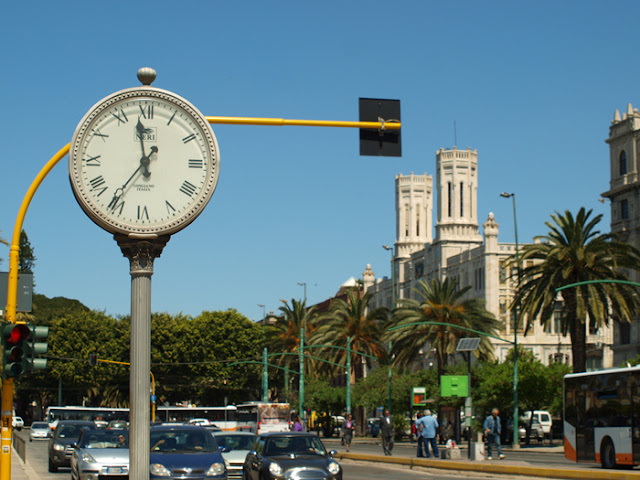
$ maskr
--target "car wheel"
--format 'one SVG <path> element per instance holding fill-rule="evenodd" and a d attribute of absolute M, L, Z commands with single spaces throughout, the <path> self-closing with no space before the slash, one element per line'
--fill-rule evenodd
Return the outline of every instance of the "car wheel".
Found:
<path fill-rule="evenodd" d="M 58 467 L 49 459 L 49 463 L 48 470 L 49 472 L 54 473 L 58 471 Z"/>
<path fill-rule="evenodd" d="M 603 443 L 601 449 L 601 460 L 602 468 L 612 469 L 616 467 L 616 463 L 615 450 L 614 446 L 610 439 L 606 439 Z"/>

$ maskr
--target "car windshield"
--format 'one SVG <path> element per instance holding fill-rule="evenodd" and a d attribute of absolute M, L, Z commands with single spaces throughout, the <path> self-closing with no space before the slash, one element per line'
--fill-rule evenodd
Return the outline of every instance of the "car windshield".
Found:
<path fill-rule="evenodd" d="M 255 439 L 255 436 L 247 435 L 236 435 L 230 434 L 228 435 L 216 435 L 215 439 L 220 447 L 228 448 L 230 450 L 252 450 Z"/>
<path fill-rule="evenodd" d="M 268 439 L 265 445 L 265 455 L 270 456 L 298 454 L 305 454 L 326 455 L 326 451 L 319 439 L 314 436 L 275 436 Z"/>
<path fill-rule="evenodd" d="M 45 422 L 33 422 L 31 428 L 34 429 L 48 429 L 48 424 Z"/>
<path fill-rule="evenodd" d="M 189 430 L 178 430 L 177 429 L 162 431 L 152 431 L 150 439 L 151 451 L 154 452 L 165 453 L 188 452 L 214 452 L 218 451 L 217 445 L 211 434 L 203 429 Z"/>
<path fill-rule="evenodd" d="M 123 430 L 119 432 L 113 430 L 109 431 L 99 430 L 94 430 L 87 433 L 83 437 L 80 446 L 82 448 L 92 449 L 117 448 L 129 448 L 129 439 L 128 432 Z"/>
<path fill-rule="evenodd" d="M 83 429 L 88 428 L 88 425 L 83 425 L 67 424 L 61 423 L 56 430 L 56 434 L 57 438 L 78 439 Z"/>

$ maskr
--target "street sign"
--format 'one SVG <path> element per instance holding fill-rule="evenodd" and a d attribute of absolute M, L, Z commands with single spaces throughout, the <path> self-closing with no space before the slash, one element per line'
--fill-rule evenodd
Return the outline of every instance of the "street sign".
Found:
<path fill-rule="evenodd" d="M 468 376 L 464 375 L 444 375 L 440 377 L 441 381 L 441 397 L 469 397 Z"/>
<path fill-rule="evenodd" d="M 384 130 L 364 129 L 360 128 L 360 155 L 367 156 L 401 156 L 401 137 L 400 130 Z M 377 122 L 382 121 L 386 123 L 393 122 L 400 122 L 400 100 L 373 99 L 367 98 L 359 98 L 359 121 L 366 121 Z"/>
<path fill-rule="evenodd" d="M 32 312 L 33 282 L 33 274 L 22 273 L 18 275 L 17 298 L 16 297 L 17 305 L 16 310 L 22 312 Z M 3 310 L 7 303 L 8 280 L 9 274 L 8 272 L 0 272 L 0 310 Z"/>

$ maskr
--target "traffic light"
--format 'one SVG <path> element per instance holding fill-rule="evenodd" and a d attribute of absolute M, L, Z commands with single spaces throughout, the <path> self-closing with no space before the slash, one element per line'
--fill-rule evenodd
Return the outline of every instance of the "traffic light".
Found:
<path fill-rule="evenodd" d="M 94 366 L 97 365 L 98 359 L 98 355 L 94 353 L 89 355 L 89 361 L 90 365 Z"/>
<path fill-rule="evenodd" d="M 24 371 L 25 349 L 25 343 L 27 339 L 31 334 L 30 329 L 24 324 L 4 323 L 2 327 L 3 359 L 4 363 L 3 370 L 3 376 L 9 378 L 20 377 Z"/>
<path fill-rule="evenodd" d="M 49 327 L 43 326 L 36 326 L 23 323 L 3 323 L 2 328 L 3 360 L 3 376 L 9 378 L 19 378 L 25 373 L 45 369 L 47 365 L 47 359 L 36 358 L 36 355 L 46 354 L 48 350 L 48 343 L 40 341 L 48 338 Z"/>
<path fill-rule="evenodd" d="M 23 357 L 24 371 L 27 372 L 31 372 L 47 369 L 47 358 L 36 358 L 37 355 L 45 355 L 48 351 L 48 344 L 46 341 L 49 334 L 49 326 L 38 326 L 26 324 L 30 331 L 30 335 L 25 342 L 25 356 Z"/>

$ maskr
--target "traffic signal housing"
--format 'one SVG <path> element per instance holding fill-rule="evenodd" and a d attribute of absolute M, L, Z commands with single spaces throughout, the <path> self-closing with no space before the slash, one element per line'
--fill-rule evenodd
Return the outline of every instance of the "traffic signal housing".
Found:
<path fill-rule="evenodd" d="M 89 362 L 91 366 L 93 366 L 97 365 L 98 359 L 98 355 L 94 353 L 93 353 L 89 355 Z"/>
<path fill-rule="evenodd" d="M 43 326 L 37 326 L 24 323 L 3 323 L 2 328 L 3 364 L 3 376 L 6 378 L 20 378 L 23 374 L 39 370 L 44 370 L 47 366 L 47 360 L 35 356 L 46 354 L 48 350 L 48 343 L 41 341 L 47 339 L 49 332 L 49 327 Z"/>

